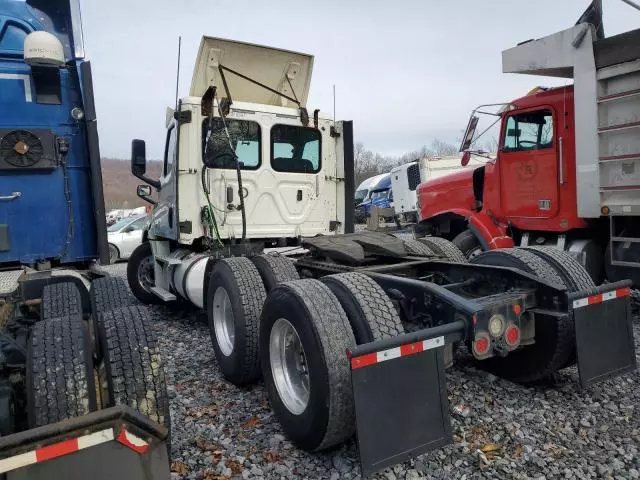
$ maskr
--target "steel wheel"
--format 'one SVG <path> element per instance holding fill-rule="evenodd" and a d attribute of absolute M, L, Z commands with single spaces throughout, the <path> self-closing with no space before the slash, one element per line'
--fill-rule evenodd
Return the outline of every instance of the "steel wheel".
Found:
<path fill-rule="evenodd" d="M 295 415 L 299 415 L 306 409 L 310 395 L 310 384 L 306 358 L 303 346 L 297 333 L 291 323 L 284 318 L 280 318 L 274 324 L 270 334 L 269 351 L 270 363 L 275 385 L 281 400 L 287 409 Z"/>
<path fill-rule="evenodd" d="M 153 256 L 148 256 L 141 261 L 138 266 L 137 277 L 138 282 L 143 289 L 151 294 L 151 288 L 155 283 L 155 277 L 153 260 Z"/>
<path fill-rule="evenodd" d="M 483 250 L 481 246 L 479 246 L 467 252 L 467 256 L 468 260 L 472 260 L 472 259 L 477 257 L 478 256 L 482 253 L 483 253 Z"/>
<path fill-rule="evenodd" d="M 226 356 L 230 356 L 234 348 L 235 332 L 235 327 L 234 316 L 230 299 L 226 289 L 222 287 L 218 287 L 215 292 L 213 302 L 213 320 L 216 340 L 222 353 Z"/>

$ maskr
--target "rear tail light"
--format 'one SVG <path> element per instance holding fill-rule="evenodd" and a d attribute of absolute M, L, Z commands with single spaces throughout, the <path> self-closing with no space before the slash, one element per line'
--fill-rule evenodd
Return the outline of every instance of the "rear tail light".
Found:
<path fill-rule="evenodd" d="M 473 353 L 476 358 L 480 359 L 484 358 L 488 356 L 491 348 L 491 341 L 490 337 L 487 333 L 484 332 L 476 334 L 476 335 L 472 345 Z"/>
<path fill-rule="evenodd" d="M 520 345 L 520 340 L 521 336 L 519 327 L 511 323 L 507 328 L 504 335 L 505 341 L 511 350 L 515 348 Z"/>
<path fill-rule="evenodd" d="M 489 319 L 489 323 L 488 325 L 489 331 L 493 337 L 498 338 L 504 333 L 505 329 L 505 320 L 503 316 L 499 314 L 495 314 Z"/>

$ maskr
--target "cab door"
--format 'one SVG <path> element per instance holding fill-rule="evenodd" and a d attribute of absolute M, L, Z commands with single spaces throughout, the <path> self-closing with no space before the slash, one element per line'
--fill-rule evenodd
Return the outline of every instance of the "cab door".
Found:
<path fill-rule="evenodd" d="M 501 197 L 502 212 L 504 216 L 514 218 L 550 218 L 555 216 L 558 210 L 559 196 L 558 171 L 558 159 L 553 110 L 550 107 L 528 111 L 516 111 L 505 118 L 500 155 Z"/>

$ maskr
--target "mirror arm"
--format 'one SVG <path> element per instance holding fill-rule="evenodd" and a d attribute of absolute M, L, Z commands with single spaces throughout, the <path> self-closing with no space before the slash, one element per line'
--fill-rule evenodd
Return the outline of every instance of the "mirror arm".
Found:
<path fill-rule="evenodd" d="M 155 206 L 156 204 L 157 206 L 157 201 L 154 200 L 150 198 L 137 194 L 138 197 L 148 203 Z"/>
<path fill-rule="evenodd" d="M 139 178 L 139 179 L 158 190 L 160 190 L 161 186 L 160 182 L 161 181 L 152 179 L 143 174 L 135 173 L 133 173 L 135 177 Z"/>

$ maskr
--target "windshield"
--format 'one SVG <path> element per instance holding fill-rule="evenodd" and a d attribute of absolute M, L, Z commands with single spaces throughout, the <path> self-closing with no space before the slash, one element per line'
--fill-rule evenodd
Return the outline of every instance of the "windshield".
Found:
<path fill-rule="evenodd" d="M 363 199 L 367 196 L 368 190 L 368 189 L 362 189 L 355 192 L 355 200 L 360 201 L 365 200 Z"/>
<path fill-rule="evenodd" d="M 107 232 L 116 232 L 123 228 L 127 225 L 135 220 L 135 218 L 131 217 L 126 217 L 119 221 L 108 227 Z"/>
<path fill-rule="evenodd" d="M 390 190 L 386 189 L 388 190 L 380 190 L 372 192 L 371 197 L 372 200 L 380 199 L 384 199 L 388 198 L 388 197 Z"/>

